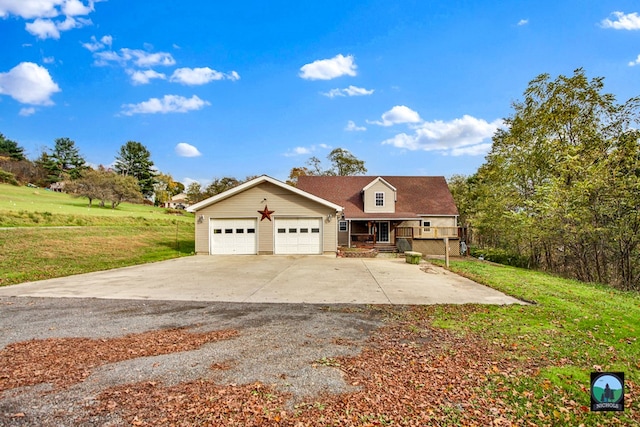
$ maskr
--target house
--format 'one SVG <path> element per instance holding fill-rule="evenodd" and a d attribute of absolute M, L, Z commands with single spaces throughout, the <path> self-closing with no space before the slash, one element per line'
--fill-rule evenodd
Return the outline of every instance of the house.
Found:
<path fill-rule="evenodd" d="M 337 220 L 342 214 L 342 206 L 265 175 L 264 175 L 188 207 L 187 211 L 195 213 L 195 248 L 197 254 L 312 254 L 335 253 L 338 245 Z"/>
<path fill-rule="evenodd" d="M 445 239 L 450 239 L 449 247 L 451 255 L 459 254 L 458 227 L 458 210 L 444 177 L 422 176 L 299 176 L 297 188 L 345 208 L 338 222 L 338 245 L 350 247 L 357 246 L 398 247 L 400 251 L 411 250 L 427 254 L 444 254 Z"/>
<path fill-rule="evenodd" d="M 189 204 L 187 200 L 187 195 L 184 193 L 179 193 L 179 194 L 172 196 L 169 201 L 167 201 L 164 205 L 165 208 L 182 209 L 184 209 L 189 206 Z"/>

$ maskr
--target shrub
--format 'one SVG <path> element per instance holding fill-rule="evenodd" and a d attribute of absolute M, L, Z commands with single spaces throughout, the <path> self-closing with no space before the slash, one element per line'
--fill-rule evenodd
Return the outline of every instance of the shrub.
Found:
<path fill-rule="evenodd" d="M 530 268 L 529 258 L 525 256 L 510 253 L 502 249 L 490 248 L 482 248 L 470 247 L 470 252 L 471 256 L 500 264 L 524 268 Z"/>
<path fill-rule="evenodd" d="M 16 179 L 14 174 L 6 171 L 5 170 L 0 168 L 0 183 L 5 183 L 17 186 L 19 185 L 18 181 Z"/>

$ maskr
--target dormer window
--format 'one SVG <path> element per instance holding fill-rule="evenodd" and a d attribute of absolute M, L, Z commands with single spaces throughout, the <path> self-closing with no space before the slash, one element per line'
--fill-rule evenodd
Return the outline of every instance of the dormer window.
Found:
<path fill-rule="evenodd" d="M 375 195 L 375 206 L 379 207 L 383 207 L 384 205 L 384 192 L 376 192 Z"/>

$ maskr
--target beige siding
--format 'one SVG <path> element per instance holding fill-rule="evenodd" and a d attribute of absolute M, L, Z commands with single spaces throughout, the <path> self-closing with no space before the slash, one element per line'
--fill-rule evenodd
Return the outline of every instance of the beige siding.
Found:
<path fill-rule="evenodd" d="M 425 256 L 429 255 L 440 256 L 445 256 L 445 247 L 444 240 L 440 239 L 421 239 L 419 240 L 413 240 L 411 244 L 413 251 L 422 253 Z M 460 256 L 460 243 L 457 238 L 449 239 L 449 254 L 452 256 Z"/>
<path fill-rule="evenodd" d="M 364 194 L 364 211 L 367 213 L 395 213 L 395 193 L 392 188 L 391 188 L 382 181 L 378 181 L 366 190 Z M 376 193 L 384 193 L 384 206 L 375 206 L 375 197 Z"/>
<path fill-rule="evenodd" d="M 457 217 L 453 216 L 426 216 L 421 218 L 425 221 L 430 221 L 430 227 L 457 227 Z"/>
<path fill-rule="evenodd" d="M 209 253 L 209 219 L 214 218 L 257 218 L 257 224 L 258 254 L 274 254 L 274 219 L 280 217 L 311 217 L 322 218 L 323 248 L 324 253 L 335 253 L 337 246 L 337 223 L 335 210 L 296 194 L 284 188 L 266 182 L 246 190 L 231 197 L 204 208 L 196 212 L 196 253 Z M 271 214 L 272 222 L 267 219 L 260 220 L 262 216 L 258 211 L 262 211 L 266 204 L 270 211 L 275 211 Z M 327 223 L 327 217 L 330 213 L 332 217 L 331 221 Z M 199 220 L 202 215 L 203 219 Z"/>

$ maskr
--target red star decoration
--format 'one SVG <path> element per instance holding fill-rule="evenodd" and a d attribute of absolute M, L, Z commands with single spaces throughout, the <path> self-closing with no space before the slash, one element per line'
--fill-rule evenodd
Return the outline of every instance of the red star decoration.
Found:
<path fill-rule="evenodd" d="M 268 208 L 266 204 L 264 208 L 262 211 L 256 211 L 262 215 L 260 222 L 261 221 L 265 219 L 265 218 L 271 221 L 271 214 L 275 212 L 275 211 L 268 210 Z"/>

